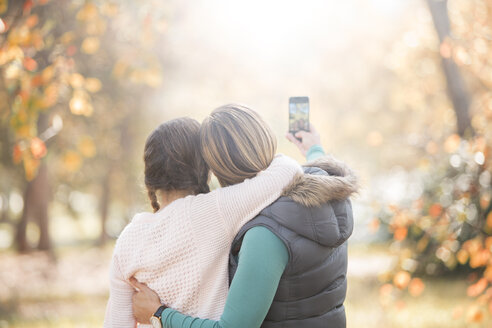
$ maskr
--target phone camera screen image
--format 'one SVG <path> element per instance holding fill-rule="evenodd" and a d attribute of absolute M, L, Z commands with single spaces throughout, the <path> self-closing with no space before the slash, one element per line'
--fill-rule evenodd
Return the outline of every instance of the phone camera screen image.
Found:
<path fill-rule="evenodd" d="M 302 130 L 305 131 L 309 131 L 309 101 L 307 97 L 297 97 L 295 98 L 291 98 L 289 102 L 289 131 L 294 133 Z"/>

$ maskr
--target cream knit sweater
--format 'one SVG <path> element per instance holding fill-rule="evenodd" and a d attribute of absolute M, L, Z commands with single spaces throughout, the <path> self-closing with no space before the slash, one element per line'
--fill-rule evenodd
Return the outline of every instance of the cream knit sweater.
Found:
<path fill-rule="evenodd" d="M 253 178 L 236 185 L 220 188 L 206 194 L 188 196 L 177 200 L 155 213 L 138 213 L 125 228 L 117 240 L 110 269 L 110 294 L 103 327 L 132 328 L 136 325 L 132 312 L 132 301 L 133 289 L 127 280 L 134 275 L 139 281 L 145 283 L 158 294 L 162 302 L 170 307 L 188 315 L 218 320 L 223 311 L 228 290 L 228 257 L 232 241 L 242 226 L 279 197 L 283 188 L 289 184 L 295 175 L 302 172 L 300 165 L 292 159 L 282 155 L 277 155 L 268 168 Z"/>

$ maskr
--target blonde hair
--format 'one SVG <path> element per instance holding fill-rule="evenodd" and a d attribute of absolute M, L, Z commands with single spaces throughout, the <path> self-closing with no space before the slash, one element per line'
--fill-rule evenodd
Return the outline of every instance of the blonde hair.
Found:
<path fill-rule="evenodd" d="M 259 172 L 267 168 L 274 158 L 277 146 L 275 136 L 270 128 L 256 112 L 243 105 L 229 104 L 216 109 L 205 119 L 200 128 L 200 139 L 203 158 L 218 179 L 221 186 L 236 184 L 253 177 Z"/>

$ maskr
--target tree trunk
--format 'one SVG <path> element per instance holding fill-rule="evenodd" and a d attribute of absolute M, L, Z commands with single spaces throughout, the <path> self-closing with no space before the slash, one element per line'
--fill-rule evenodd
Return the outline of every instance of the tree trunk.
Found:
<path fill-rule="evenodd" d="M 50 200 L 50 188 L 48 176 L 48 172 L 46 164 L 42 163 L 39 168 L 37 176 L 31 181 L 27 185 L 24 197 L 24 206 L 21 218 L 17 226 L 16 240 L 17 249 L 21 252 L 29 251 L 30 246 L 27 240 L 26 232 L 28 222 L 31 221 L 38 223 L 40 233 L 37 248 L 41 250 L 51 251 L 52 247 L 49 231 L 48 207 Z"/>
<path fill-rule="evenodd" d="M 24 195 L 24 206 L 22 215 L 20 220 L 17 226 L 16 232 L 15 243 L 19 252 L 24 252 L 29 251 L 30 247 L 27 241 L 26 230 L 28 221 L 32 208 L 29 203 L 32 203 L 30 194 L 32 194 L 32 189 L 31 184 L 35 182 L 33 181 L 29 182 L 26 188 Z"/>
<path fill-rule="evenodd" d="M 22 216 L 17 226 L 16 239 L 17 248 L 21 253 L 29 250 L 30 246 L 27 240 L 26 231 L 28 222 L 31 220 L 37 224 L 39 228 L 39 239 L 37 249 L 45 251 L 52 251 L 52 247 L 49 229 L 48 207 L 51 200 L 51 187 L 49 181 L 47 164 L 42 160 L 35 178 L 27 184 L 24 196 L 24 206 Z M 37 123 L 39 131 L 43 131 L 49 126 L 48 117 L 44 114 L 40 114 Z"/>
<path fill-rule="evenodd" d="M 99 206 L 100 211 L 101 227 L 101 232 L 99 240 L 97 245 L 103 246 L 106 242 L 108 240 L 108 236 L 106 228 L 106 224 L 109 212 L 109 208 L 111 196 L 111 186 L 110 188 L 112 171 L 113 170 L 109 169 L 103 181 L 102 189 L 102 193 Z"/>
<path fill-rule="evenodd" d="M 40 232 L 38 247 L 39 250 L 51 251 L 52 247 L 50 235 L 49 231 L 49 227 L 48 206 L 50 202 L 50 186 L 48 176 L 48 172 L 46 164 L 42 163 L 37 176 L 38 180 L 36 195 L 38 200 L 36 218 L 39 226 Z"/>
<path fill-rule="evenodd" d="M 465 83 L 457 66 L 452 58 L 446 58 L 442 57 L 442 64 L 447 84 L 448 96 L 450 97 L 456 117 L 457 125 L 457 133 L 463 137 L 468 137 L 473 135 L 474 133 L 469 113 L 470 97 L 466 89 Z M 435 28 L 441 44 L 448 38 L 450 37 L 450 23 L 447 8 L 448 0 L 426 0 L 431 13 Z"/>

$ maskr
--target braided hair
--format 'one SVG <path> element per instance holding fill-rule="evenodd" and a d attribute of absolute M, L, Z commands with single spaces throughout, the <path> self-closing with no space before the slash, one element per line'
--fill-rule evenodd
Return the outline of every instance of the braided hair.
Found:
<path fill-rule="evenodd" d="M 160 208 L 156 193 L 158 190 L 167 191 L 180 191 L 184 190 L 194 194 L 204 193 L 209 192 L 208 179 L 209 173 L 209 169 L 201 154 L 199 137 L 200 125 L 197 121 L 190 118 L 178 118 L 164 123 L 159 126 L 151 133 L 147 139 L 144 150 L 145 178 L 145 183 L 150 201 L 154 212 L 157 212 Z"/>

